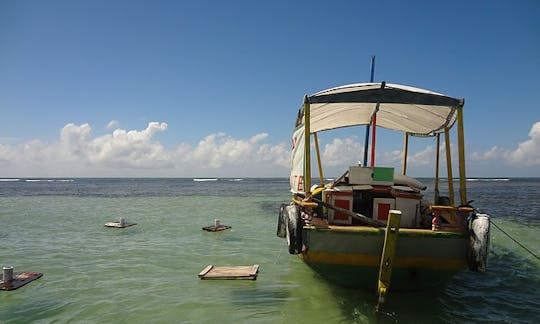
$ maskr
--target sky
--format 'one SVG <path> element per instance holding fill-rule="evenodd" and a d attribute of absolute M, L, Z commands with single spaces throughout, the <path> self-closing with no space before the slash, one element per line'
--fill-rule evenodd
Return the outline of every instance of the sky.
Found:
<path fill-rule="evenodd" d="M 232 1 L 0 0 L 0 178 L 23 177 L 289 177 L 291 136 L 296 116 L 304 95 L 340 85 L 369 81 L 371 57 L 376 55 L 375 80 L 414 86 L 464 99 L 467 176 L 472 177 L 540 177 L 540 1 L 501 1 Z M 357 128 L 319 134 L 323 164 L 329 177 L 338 175 L 363 157 L 364 128 Z M 436 143 L 432 138 L 411 141 L 408 175 L 433 177 Z M 402 137 L 380 130 L 377 139 L 377 164 L 398 167 L 402 148 Z"/>

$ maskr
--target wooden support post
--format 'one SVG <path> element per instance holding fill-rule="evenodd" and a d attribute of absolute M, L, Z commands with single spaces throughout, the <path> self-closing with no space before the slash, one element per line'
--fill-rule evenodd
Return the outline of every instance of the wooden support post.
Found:
<path fill-rule="evenodd" d="M 307 95 L 304 98 L 304 152 L 305 150 L 304 161 L 305 165 L 304 166 L 304 192 L 308 195 L 311 189 L 311 165 L 310 142 L 310 105 Z"/>
<path fill-rule="evenodd" d="M 372 120 L 372 134 L 371 153 L 371 167 L 374 167 L 375 165 L 375 155 L 376 137 L 377 119 L 377 115 L 376 111 L 373 115 Z M 377 108 L 378 110 L 378 106 L 377 104 Z"/>
<path fill-rule="evenodd" d="M 450 139 L 449 130 L 446 126 L 444 133 L 445 133 L 445 139 L 446 157 L 447 167 L 448 187 L 450 203 L 451 206 L 454 206 L 454 195 L 453 176 L 452 169 L 451 152 Z"/>
<path fill-rule="evenodd" d="M 323 188 L 324 186 L 324 179 L 320 154 L 319 146 L 318 137 L 317 133 L 314 133 L 314 139 L 316 151 L 317 160 L 318 164 L 319 176 L 320 180 L 320 184 Z"/>
<path fill-rule="evenodd" d="M 409 134 L 406 131 L 404 134 L 404 142 L 403 153 L 402 170 L 402 174 L 405 175 L 406 175 L 407 167 L 408 147 Z"/>
<path fill-rule="evenodd" d="M 465 148 L 463 120 L 463 100 L 457 110 L 458 134 L 458 145 L 459 163 L 460 185 L 460 193 L 461 205 L 467 205 L 466 184 L 465 157 Z"/>
<path fill-rule="evenodd" d="M 401 216 L 401 211 L 395 210 L 390 210 L 387 224 L 380 264 L 378 280 L 378 296 L 377 311 L 383 302 L 384 303 L 389 289 L 392 269 L 396 248 Z"/>
<path fill-rule="evenodd" d="M 435 195 L 433 204 L 438 205 L 439 197 L 439 175 L 440 155 L 440 133 L 437 133 L 436 138 L 436 163 L 435 176 L 434 193 Z"/>

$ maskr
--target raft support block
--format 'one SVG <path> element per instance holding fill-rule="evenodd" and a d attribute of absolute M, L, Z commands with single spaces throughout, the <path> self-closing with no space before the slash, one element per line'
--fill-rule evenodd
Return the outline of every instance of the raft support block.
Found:
<path fill-rule="evenodd" d="M 19 272 L 13 273 L 14 266 L 4 266 L 2 273 L 0 277 L 0 290 L 4 290 L 8 291 L 17 289 L 25 285 L 30 282 L 40 278 L 44 274 L 36 272 Z"/>
<path fill-rule="evenodd" d="M 3 280 L 4 284 L 11 284 L 13 279 L 13 266 L 4 266 L 3 269 Z"/>

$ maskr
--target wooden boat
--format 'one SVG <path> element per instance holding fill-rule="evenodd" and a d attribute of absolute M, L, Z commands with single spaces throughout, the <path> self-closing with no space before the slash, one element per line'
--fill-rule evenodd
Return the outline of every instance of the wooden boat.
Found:
<path fill-rule="evenodd" d="M 382 82 L 353 84 L 329 89 L 304 97 L 304 102 L 298 113 L 292 140 L 290 184 L 293 202 L 281 206 L 276 235 L 287 239 L 289 252 L 300 256 L 303 261 L 327 279 L 348 286 L 377 286 L 382 300 L 391 280 L 393 288 L 418 289 L 444 284 L 454 274 L 467 268 L 476 271 L 486 271 L 489 240 L 489 215 L 477 213 L 467 200 L 466 185 L 463 116 L 464 100 L 413 87 Z M 363 163 L 350 166 L 342 176 L 330 182 L 325 181 L 319 150 L 318 137 L 319 132 L 361 125 L 366 126 L 366 140 Z M 432 203 L 424 195 L 426 188 L 421 182 L 406 175 L 409 137 L 436 137 L 438 148 L 442 133 L 444 137 L 446 153 L 447 195 L 440 196 L 439 149 L 436 154 L 434 196 Z M 392 167 L 375 165 L 376 131 L 378 127 L 404 133 L 402 171 L 398 172 Z M 450 130 L 457 125 L 459 191 L 457 195 L 454 190 Z M 315 149 L 319 180 L 312 179 L 312 145 Z M 367 163 L 369 138 L 371 134 L 371 162 Z"/>

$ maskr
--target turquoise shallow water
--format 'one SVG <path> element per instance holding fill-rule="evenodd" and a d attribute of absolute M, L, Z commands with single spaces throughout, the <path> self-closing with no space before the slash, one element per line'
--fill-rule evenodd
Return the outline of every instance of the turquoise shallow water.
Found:
<path fill-rule="evenodd" d="M 289 199 L 287 179 L 221 179 L 217 181 L 195 182 L 191 179 L 75 179 L 29 182 L 22 179 L 18 181 L 0 181 L 0 265 L 13 265 L 16 271 L 43 272 L 43 277 L 17 290 L 0 292 L 0 323 L 67 323 L 76 322 L 99 323 L 323 323 L 347 323 L 398 322 L 403 323 L 482 322 L 534 323 L 540 321 L 540 263 L 493 227 L 488 273 L 480 274 L 466 271 L 457 275 L 449 285 L 436 291 L 391 293 L 383 314 L 374 315 L 375 292 L 354 290 L 335 286 L 321 279 L 297 258 L 287 253 L 285 242 L 274 235 L 279 204 Z M 499 226 L 540 255 L 540 180 L 513 179 L 509 181 L 477 181 L 469 183 L 469 197 L 476 200 L 476 206 L 487 210 Z M 207 264 L 222 265 L 261 264 L 257 281 L 202 281 L 196 276 Z M 138 225 L 124 229 L 105 228 L 102 224 L 123 217 Z M 216 233 L 203 232 L 201 227 L 213 224 L 215 217 L 233 229 Z"/>

